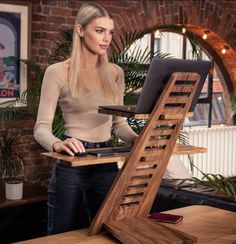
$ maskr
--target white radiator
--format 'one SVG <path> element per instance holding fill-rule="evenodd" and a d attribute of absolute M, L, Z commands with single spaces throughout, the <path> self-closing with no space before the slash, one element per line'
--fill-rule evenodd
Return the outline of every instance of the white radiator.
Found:
<path fill-rule="evenodd" d="M 207 153 L 196 154 L 192 155 L 193 161 L 196 166 L 205 173 L 221 174 L 226 177 L 236 176 L 236 126 L 230 126 L 226 127 L 200 128 L 183 128 L 188 134 L 190 144 L 193 145 L 207 148 Z M 184 163 L 189 169 L 189 162 L 187 156 L 180 156 Z M 194 168 L 193 176 L 198 178 L 202 178 L 202 174 Z"/>

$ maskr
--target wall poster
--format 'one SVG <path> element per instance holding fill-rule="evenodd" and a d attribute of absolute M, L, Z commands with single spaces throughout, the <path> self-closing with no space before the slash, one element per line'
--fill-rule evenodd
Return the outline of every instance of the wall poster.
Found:
<path fill-rule="evenodd" d="M 20 98 L 22 92 L 27 89 L 27 68 L 25 64 L 19 60 L 23 59 L 28 59 L 29 55 L 30 41 L 31 32 L 30 34 L 31 18 L 31 3 L 26 1 L 0 1 L 0 103 L 10 100 Z"/>

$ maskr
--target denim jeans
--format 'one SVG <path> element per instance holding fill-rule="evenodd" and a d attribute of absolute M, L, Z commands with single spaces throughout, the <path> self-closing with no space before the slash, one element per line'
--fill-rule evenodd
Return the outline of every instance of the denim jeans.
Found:
<path fill-rule="evenodd" d="M 75 167 L 71 167 L 55 163 L 53 166 L 53 170 L 51 180 L 48 189 L 48 234 L 54 234 L 80 228 L 82 225 L 81 221 L 85 221 L 80 217 L 86 215 L 82 212 L 84 204 L 87 208 L 87 212 L 90 223 L 98 211 L 98 210 L 110 187 L 117 175 L 118 168 L 116 163 Z M 94 143 L 82 141 L 85 147 L 85 148 L 104 147 L 108 147 L 112 145 L 111 140 L 100 143 Z"/>

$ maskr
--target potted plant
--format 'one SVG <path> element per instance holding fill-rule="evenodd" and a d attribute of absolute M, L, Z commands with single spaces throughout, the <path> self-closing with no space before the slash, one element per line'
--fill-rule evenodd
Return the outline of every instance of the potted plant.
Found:
<path fill-rule="evenodd" d="M 6 199 L 14 200 L 19 199 L 21 199 L 23 195 L 23 181 L 18 178 L 20 174 L 23 170 L 23 157 L 20 152 L 17 148 L 17 145 L 19 145 L 20 139 L 23 137 L 17 133 L 14 129 L 6 129 L 5 133 L 0 139 L 0 175 L 5 179 L 5 183 Z"/>

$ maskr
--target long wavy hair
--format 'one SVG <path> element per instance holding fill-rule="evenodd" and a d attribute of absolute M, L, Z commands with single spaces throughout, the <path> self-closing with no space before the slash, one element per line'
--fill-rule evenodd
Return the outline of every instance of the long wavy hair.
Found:
<path fill-rule="evenodd" d="M 69 87 L 72 97 L 82 97 L 87 94 L 88 91 L 83 85 L 80 81 L 80 65 L 82 61 L 81 58 L 81 47 L 82 43 L 81 38 L 77 33 L 76 28 L 79 23 L 84 30 L 87 25 L 97 18 L 104 17 L 108 17 L 112 19 L 112 16 L 104 7 L 97 3 L 93 2 L 85 2 L 81 7 L 77 15 L 74 28 L 73 35 L 73 41 L 71 55 L 69 73 L 69 78 L 68 76 L 69 83 Z M 109 63 L 108 59 L 107 54 L 99 55 L 98 60 L 98 67 L 99 81 L 102 89 L 105 95 L 112 98 L 114 102 L 117 102 L 117 97 L 118 95 L 116 82 L 112 78 L 109 71 Z"/>

